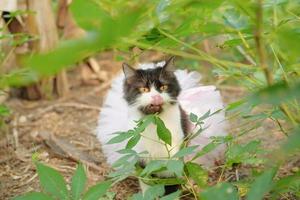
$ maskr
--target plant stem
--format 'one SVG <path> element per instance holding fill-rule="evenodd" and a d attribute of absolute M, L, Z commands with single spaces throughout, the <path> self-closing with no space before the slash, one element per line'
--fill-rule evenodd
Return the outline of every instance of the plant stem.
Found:
<path fill-rule="evenodd" d="M 239 68 L 252 67 L 252 65 L 242 63 L 238 63 L 230 61 L 222 60 L 218 60 L 216 64 L 215 61 L 214 63 L 215 59 L 211 60 L 209 58 L 194 54 L 176 50 L 164 48 L 163 47 L 155 46 L 140 42 L 131 40 L 127 40 L 123 42 L 125 42 L 132 45 L 137 46 L 141 48 L 145 48 L 150 50 L 150 49 L 163 52 L 166 53 L 183 57 L 201 61 L 206 61 L 223 68 L 233 67 L 234 66 Z"/>
<path fill-rule="evenodd" d="M 256 28 L 254 36 L 255 37 L 256 45 L 257 50 L 260 64 L 260 66 L 262 69 L 265 75 L 267 82 L 269 86 L 272 85 L 273 81 L 273 77 L 271 72 L 267 65 L 266 55 L 265 51 L 265 47 L 263 37 L 263 11 L 262 4 L 263 0 L 258 0 L 257 5 L 257 10 L 256 14 L 257 20 Z"/>

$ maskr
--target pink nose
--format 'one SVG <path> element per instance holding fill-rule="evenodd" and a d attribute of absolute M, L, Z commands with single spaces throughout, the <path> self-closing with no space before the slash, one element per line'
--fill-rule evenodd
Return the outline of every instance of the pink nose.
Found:
<path fill-rule="evenodd" d="M 151 104 L 155 105 L 159 105 L 163 104 L 163 98 L 159 95 L 155 95 L 150 97 L 152 97 L 152 99 Z"/>

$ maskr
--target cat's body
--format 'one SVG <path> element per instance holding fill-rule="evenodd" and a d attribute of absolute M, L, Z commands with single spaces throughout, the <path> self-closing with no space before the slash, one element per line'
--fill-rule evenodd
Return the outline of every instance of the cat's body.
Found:
<path fill-rule="evenodd" d="M 166 159 L 175 154 L 179 149 L 182 142 L 184 138 L 184 133 L 183 129 L 181 125 L 181 117 L 179 105 L 175 104 L 176 105 L 171 105 L 166 108 L 164 112 L 160 113 L 158 116 L 162 119 L 166 126 L 170 131 L 172 135 L 172 146 L 168 145 L 169 153 L 166 148 L 162 141 L 160 141 L 156 133 L 156 125 L 151 124 L 145 129 L 139 142 L 134 148 L 137 152 L 141 152 L 146 151 L 148 152 L 149 160 L 154 159 Z M 143 115 L 139 113 L 132 110 L 128 112 L 130 112 L 132 117 L 129 121 L 139 119 L 143 117 Z M 136 124 L 132 124 L 133 127 Z"/>
<path fill-rule="evenodd" d="M 99 117 L 99 121 L 97 129 L 97 136 L 102 145 L 103 152 L 107 158 L 108 163 L 112 164 L 122 156 L 115 151 L 125 148 L 127 141 L 121 143 L 108 145 L 106 143 L 113 137 L 112 133 L 122 131 L 126 131 L 135 127 L 136 125 L 135 121 L 138 120 L 147 114 L 158 114 L 172 134 L 172 146 L 168 146 L 168 150 L 173 149 L 168 153 L 166 148 L 157 136 L 155 125 L 150 125 L 145 129 L 139 142 L 134 148 L 135 151 L 140 152 L 148 151 L 147 157 L 142 160 L 146 165 L 148 160 L 159 159 L 165 159 L 175 154 L 180 148 L 180 146 L 186 134 L 197 130 L 192 128 L 191 123 L 186 117 L 192 112 L 200 117 L 209 110 L 213 112 L 223 108 L 223 104 L 219 92 L 215 90 L 215 86 L 199 86 L 200 75 L 196 72 L 189 72 L 182 70 L 172 71 L 171 60 L 166 62 L 144 64 L 140 65 L 138 70 L 134 70 L 128 66 L 124 66 L 124 73 L 115 79 L 104 103 Z M 198 145 L 198 151 L 211 141 L 210 136 L 226 136 L 225 126 L 226 127 L 224 112 L 219 113 L 205 120 L 203 127 L 208 127 L 204 131 L 190 142 L 190 145 Z M 226 146 L 222 146 L 207 154 L 195 160 L 198 163 L 208 167 L 214 165 L 214 162 L 222 158 Z M 169 176 L 169 174 L 161 173 L 160 176 Z"/>

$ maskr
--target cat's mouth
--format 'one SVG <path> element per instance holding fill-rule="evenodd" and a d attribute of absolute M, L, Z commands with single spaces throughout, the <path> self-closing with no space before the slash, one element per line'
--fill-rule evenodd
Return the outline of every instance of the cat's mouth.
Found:
<path fill-rule="evenodd" d="M 150 114 L 152 114 L 161 113 L 163 109 L 163 104 L 157 105 L 153 104 L 149 104 L 149 105 L 141 107 L 140 108 L 141 112 L 147 115 Z"/>

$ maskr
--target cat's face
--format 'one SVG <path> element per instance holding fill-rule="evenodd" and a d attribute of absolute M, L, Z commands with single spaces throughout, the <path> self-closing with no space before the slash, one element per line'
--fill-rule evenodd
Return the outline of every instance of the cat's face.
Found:
<path fill-rule="evenodd" d="M 144 114 L 148 114 L 161 113 L 166 106 L 174 104 L 177 102 L 177 97 L 180 91 L 180 87 L 178 82 L 174 74 L 172 69 L 173 61 L 169 59 L 163 67 L 158 67 L 156 68 L 143 70 L 141 69 L 136 70 L 132 68 L 127 64 L 123 64 L 123 69 L 125 74 L 124 89 L 124 97 L 130 106 L 136 107 L 140 111 Z"/>

